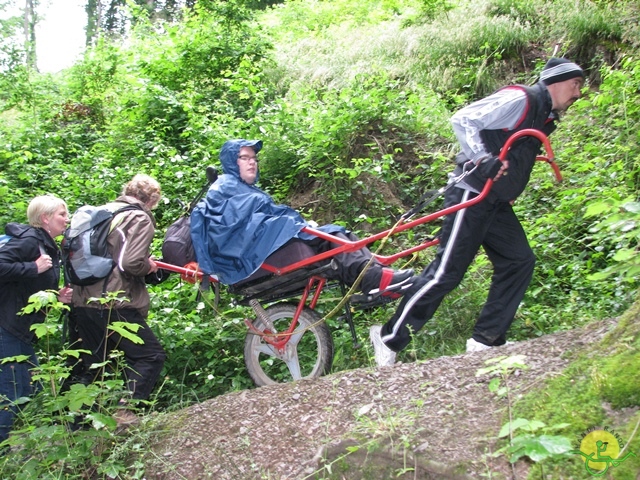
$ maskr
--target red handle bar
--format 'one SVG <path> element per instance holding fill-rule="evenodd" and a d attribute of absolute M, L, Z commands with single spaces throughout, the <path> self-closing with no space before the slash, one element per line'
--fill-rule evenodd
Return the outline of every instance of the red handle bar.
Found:
<path fill-rule="evenodd" d="M 503 147 L 498 158 L 504 162 L 504 161 L 509 150 L 512 146 L 514 142 L 524 136 L 531 136 L 535 137 L 540 141 L 541 141 L 546 151 L 547 156 L 538 156 L 535 160 L 544 161 L 550 164 L 550 165 L 554 171 L 557 181 L 562 181 L 562 176 L 559 168 L 554 159 L 554 154 L 547 136 L 538 130 L 532 129 L 524 129 L 515 133 L 511 136 L 509 138 Z"/>
<path fill-rule="evenodd" d="M 177 273 L 181 274 L 185 279 L 190 278 L 202 280 L 204 273 L 198 269 L 187 266 L 183 267 L 171 264 L 161 261 L 155 260 L 156 265 L 157 264 L 158 268 Z M 214 275 L 209 275 L 209 280 L 213 282 L 218 282 L 218 278 Z"/>

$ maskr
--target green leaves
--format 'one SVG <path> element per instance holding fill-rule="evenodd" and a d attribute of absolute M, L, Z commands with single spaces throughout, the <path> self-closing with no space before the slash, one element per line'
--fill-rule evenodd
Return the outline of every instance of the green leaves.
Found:
<path fill-rule="evenodd" d="M 56 304 L 57 300 L 57 292 L 50 290 L 45 291 L 40 291 L 33 294 L 29 298 L 29 302 L 24 308 L 22 313 L 26 314 L 30 314 L 44 309 L 52 306 Z"/>
<path fill-rule="evenodd" d="M 505 454 L 509 455 L 509 460 L 513 463 L 523 457 L 528 457 L 533 461 L 538 462 L 554 456 L 565 454 L 572 449 L 571 441 L 564 436 L 547 435 L 548 432 L 565 429 L 571 425 L 567 423 L 557 424 L 548 428 L 544 422 L 522 418 L 517 418 L 504 424 L 498 434 L 498 438 L 508 438 L 509 444 L 496 451 L 495 456 Z M 508 380 L 513 371 L 527 368 L 524 355 L 514 355 L 509 357 L 503 356 L 490 359 L 484 363 L 490 366 L 477 370 L 476 377 L 487 374 L 498 375 L 489 382 L 489 390 L 500 397 L 510 394 Z M 511 418 L 511 398 L 508 397 L 509 418 Z"/>
<path fill-rule="evenodd" d="M 4 357 L 4 358 L 0 360 L 0 365 L 4 364 L 17 362 L 18 363 L 22 362 L 26 362 L 30 360 L 30 356 L 26 355 L 16 355 L 18 356 L 14 356 Z"/>
<path fill-rule="evenodd" d="M 508 356 L 501 356 L 490 359 L 484 362 L 490 366 L 488 366 L 477 370 L 476 375 L 477 376 L 488 374 L 496 374 L 507 375 L 517 369 L 524 369 L 528 368 L 525 363 L 526 355 L 518 354 L 507 357 Z"/>
<path fill-rule="evenodd" d="M 520 418 L 519 418 L 511 422 L 506 423 L 501 429 L 498 436 L 499 438 L 503 438 L 508 436 L 519 429 L 522 429 L 526 431 L 533 432 L 545 426 L 546 425 L 542 422 Z"/>
<path fill-rule="evenodd" d="M 505 453 L 509 455 L 510 462 L 514 463 L 519 459 L 523 457 L 527 457 L 536 462 L 542 461 L 548 458 L 569 453 L 573 448 L 569 439 L 563 436 L 551 435 L 546 434 L 538 435 L 535 432 L 548 432 L 565 429 L 571 425 L 567 423 L 558 424 L 547 428 L 543 422 L 521 418 L 517 418 L 511 422 L 504 424 L 499 433 L 499 438 L 512 437 L 509 445 L 502 448 L 496 453 L 499 454 Z M 517 431 L 522 431 L 517 435 L 513 436 Z"/>
<path fill-rule="evenodd" d="M 509 460 L 513 463 L 523 457 L 527 457 L 536 462 L 540 462 L 548 458 L 566 454 L 570 452 L 573 448 L 569 439 L 561 436 L 545 435 L 536 436 L 532 435 L 521 435 L 514 438 L 511 447 L 507 450 L 510 454 Z"/>
<path fill-rule="evenodd" d="M 67 408 L 73 412 L 79 412 L 84 407 L 92 407 L 101 394 L 101 390 L 94 385 L 73 384 L 68 391 L 58 399 L 60 408 Z"/>
<path fill-rule="evenodd" d="M 606 201 L 595 202 L 589 205 L 585 213 L 586 218 L 599 218 L 591 228 L 594 242 L 606 242 L 611 238 L 615 238 L 616 242 L 608 254 L 609 263 L 603 270 L 591 274 L 588 278 L 594 281 L 599 281 L 607 279 L 614 275 L 619 276 L 627 281 L 634 282 L 640 272 L 640 260 L 638 256 L 638 246 L 640 242 L 640 203 L 630 199 L 616 200 L 611 199 Z"/>
<path fill-rule="evenodd" d="M 108 330 L 112 331 L 127 339 L 133 343 L 138 344 L 144 343 L 142 339 L 134 333 L 141 329 L 141 325 L 125 322 L 115 321 L 117 322 L 112 322 L 107 326 Z"/>

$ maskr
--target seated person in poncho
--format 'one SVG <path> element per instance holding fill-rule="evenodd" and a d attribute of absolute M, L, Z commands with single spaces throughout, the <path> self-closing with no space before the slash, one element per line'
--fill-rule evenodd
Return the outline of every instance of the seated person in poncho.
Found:
<path fill-rule="evenodd" d="M 308 245 L 316 254 L 340 246 L 302 231 L 304 227 L 310 226 L 297 211 L 285 205 L 276 204 L 272 198 L 256 186 L 259 177 L 258 154 L 262 147 L 262 140 L 228 140 L 221 149 L 220 156 L 224 174 L 219 176 L 206 195 L 193 210 L 191 217 L 191 235 L 198 263 L 203 272 L 217 275 L 222 283 L 232 285 L 246 279 L 259 269 L 267 257 L 294 239 L 298 239 Z M 413 280 L 413 269 L 393 271 L 374 260 L 362 278 L 360 289 L 364 294 L 383 294 L 396 296 L 410 286 Z M 351 287 L 373 256 L 368 249 L 363 248 L 355 252 L 338 254 L 334 258 L 337 264 L 335 277 Z M 323 232 L 351 240 L 358 240 L 355 236 L 338 225 L 328 225 L 317 228 Z"/>

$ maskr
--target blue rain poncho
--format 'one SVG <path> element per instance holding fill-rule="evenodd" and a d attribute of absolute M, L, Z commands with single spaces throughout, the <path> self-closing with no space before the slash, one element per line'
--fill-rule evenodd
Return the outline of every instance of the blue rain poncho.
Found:
<path fill-rule="evenodd" d="M 241 179 L 237 159 L 241 147 L 251 146 L 257 154 L 262 147 L 262 140 L 229 140 L 223 145 L 220 155 L 223 172 L 210 188 L 206 196 L 197 204 L 191 215 L 191 235 L 198 264 L 203 273 L 216 275 L 223 284 L 234 284 L 250 276 L 260 267 L 267 257 L 294 237 L 309 241 L 317 237 L 301 232 L 308 224 L 297 211 L 285 205 L 276 204 L 270 196 L 254 185 L 249 185 Z M 345 230 L 333 224 L 318 228 L 329 234 Z"/>

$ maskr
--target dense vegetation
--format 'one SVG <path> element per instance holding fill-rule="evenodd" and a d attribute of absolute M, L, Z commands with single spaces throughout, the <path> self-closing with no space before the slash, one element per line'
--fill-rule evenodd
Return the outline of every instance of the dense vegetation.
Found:
<path fill-rule="evenodd" d="M 115 197 L 123 184 L 138 171 L 153 175 L 162 183 L 165 200 L 157 210 L 158 230 L 155 249 L 158 253 L 164 230 L 183 210 L 178 200 L 189 202 L 205 182 L 204 167 L 217 164 L 218 149 L 228 138 L 262 138 L 266 144 L 261 156 L 261 183 L 277 200 L 295 205 L 316 221 L 343 223 L 362 235 L 388 228 L 428 190 L 444 184 L 456 146 L 448 120 L 454 110 L 508 82 L 532 83 L 552 51 L 582 64 L 589 75 L 584 98 L 574 105 L 551 140 L 565 180 L 556 185 L 548 167 L 538 165 L 528 191 L 515 204 L 538 258 L 535 276 L 510 333 L 514 339 L 531 338 L 623 313 L 636 298 L 639 263 L 635 254 L 640 233 L 638 224 L 640 85 L 638 7 L 636 2 L 483 0 L 450 2 L 436 0 L 336 2 L 293 1 L 255 12 L 235 1 L 198 3 L 179 22 L 163 23 L 138 9 L 126 42 L 103 38 L 73 67 L 56 75 L 41 75 L 21 62 L 5 62 L 0 73 L 0 192 L 4 200 L 0 223 L 25 220 L 26 203 L 35 195 L 50 192 L 65 198 L 72 210 L 85 203 L 100 204 Z M 153 305 L 150 322 L 169 353 L 163 381 L 148 410 L 176 409 L 232 390 L 252 387 L 241 358 L 248 310 L 236 306 L 224 290 L 218 307 L 176 276 L 152 289 Z M 61 352 L 62 326 L 55 307 L 42 340 L 43 377 L 49 385 L 27 409 L 18 426 L 34 455 L 31 465 L 6 464 L 18 478 L 72 477 L 76 466 L 101 460 L 99 475 L 122 475 L 122 451 L 109 449 L 108 415 L 91 417 L 96 428 L 70 448 L 60 409 L 87 406 L 98 396 L 106 407 L 119 383 L 114 379 L 74 397 L 57 392 L 68 352 Z M 488 260 L 481 254 L 460 289 L 453 293 L 400 359 L 406 361 L 460 352 L 484 299 L 491 273 Z M 338 317 L 329 321 L 336 342 L 335 371 L 372 364 L 370 349 L 353 347 L 348 329 Z M 368 325 L 389 318 L 392 307 L 354 315 L 363 344 Z M 396 239 L 384 248 L 391 251 L 432 233 L 431 227 Z M 429 250 L 412 261 L 417 269 L 429 262 Z M 319 308 L 327 312 L 338 299 L 325 300 Z"/>

